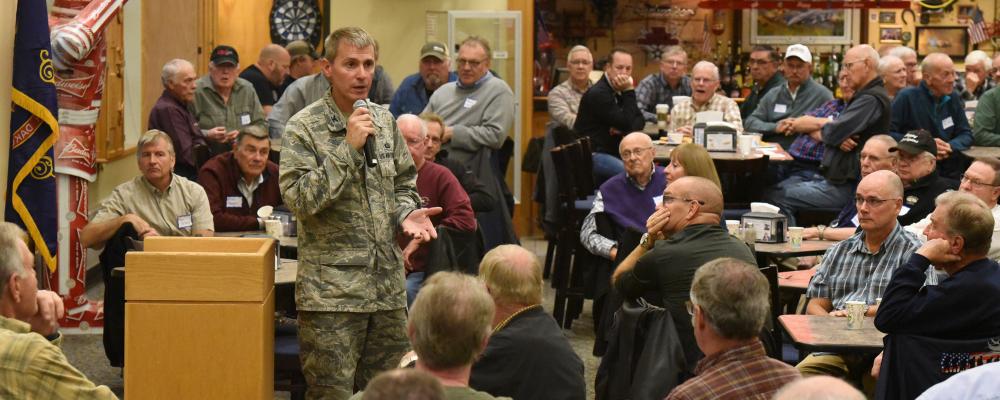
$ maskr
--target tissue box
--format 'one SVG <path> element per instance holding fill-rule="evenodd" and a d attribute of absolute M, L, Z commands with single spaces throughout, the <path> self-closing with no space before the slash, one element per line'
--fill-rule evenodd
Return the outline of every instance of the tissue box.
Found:
<path fill-rule="evenodd" d="M 741 218 L 741 229 L 752 229 L 755 233 L 756 242 L 769 243 L 781 243 L 786 241 L 786 236 L 787 217 L 779 213 L 759 212 L 751 212 L 744 214 Z"/>
<path fill-rule="evenodd" d="M 730 123 L 722 121 L 713 121 L 705 123 L 698 123 L 693 126 L 693 130 L 694 142 L 703 146 L 709 151 L 726 152 L 735 152 L 737 149 L 737 127 Z"/>

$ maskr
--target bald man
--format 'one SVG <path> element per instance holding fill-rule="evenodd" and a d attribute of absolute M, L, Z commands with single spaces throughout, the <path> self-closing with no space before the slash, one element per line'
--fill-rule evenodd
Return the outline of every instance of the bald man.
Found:
<path fill-rule="evenodd" d="M 248 81 L 253 85 L 265 114 L 269 115 L 273 106 L 283 94 L 285 79 L 288 75 L 291 60 L 289 52 L 283 47 L 276 44 L 268 44 L 261 50 L 256 62 L 241 72 L 240 77 Z"/>
<path fill-rule="evenodd" d="M 694 367 L 704 356 L 695 340 L 690 316 L 684 305 L 688 300 L 694 273 L 701 265 L 718 258 L 729 257 L 737 259 L 756 266 L 755 259 L 747 245 L 729 234 L 720 224 L 723 202 L 721 190 L 711 181 L 705 178 L 689 176 L 678 179 L 668 185 L 663 194 L 662 201 L 646 222 L 647 233 L 643 235 L 639 245 L 619 264 L 612 277 L 613 284 L 625 298 L 635 299 L 651 291 L 659 292 L 659 296 L 645 299 L 669 309 L 678 331 L 678 336 L 685 353 L 688 372 L 693 372 Z"/>
<path fill-rule="evenodd" d="M 920 129 L 928 130 L 936 140 L 938 166 L 942 176 L 958 179 L 972 160 L 961 153 L 973 144 L 972 130 L 966 116 L 964 103 L 955 87 L 955 67 L 950 57 L 942 53 L 933 53 L 925 57 L 921 65 L 922 80 L 919 86 L 905 89 L 897 95 L 892 104 L 890 134 L 899 140 L 908 132 Z"/>
<path fill-rule="evenodd" d="M 480 263 L 479 274 L 494 302 L 496 312 L 493 321 L 493 330 L 483 354 L 473 365 L 469 384 L 472 388 L 498 396 L 507 396 L 521 400 L 582 400 L 587 397 L 583 363 L 554 319 L 542 306 L 543 283 L 541 266 L 536 256 L 525 248 L 515 245 L 501 245 L 488 252 Z"/>
<path fill-rule="evenodd" d="M 863 400 L 866 398 L 864 394 L 843 380 L 831 377 L 823 376 L 815 376 L 793 381 L 785 386 L 775 395 L 774 400 L 828 400 L 832 399 L 843 400 Z"/>
<path fill-rule="evenodd" d="M 414 114 L 403 114 L 397 118 L 397 126 L 404 139 L 417 171 L 416 187 L 424 207 L 442 207 L 442 212 L 430 218 L 434 226 L 446 226 L 458 231 L 471 233 L 476 231 L 476 222 L 469 197 L 456 178 L 448 169 L 432 161 L 426 160 L 425 154 L 429 141 L 427 135 L 427 123 Z M 430 244 L 414 241 L 404 235 L 397 235 L 397 242 L 403 250 L 408 306 L 412 304 L 424 280 L 426 265 Z"/>
<path fill-rule="evenodd" d="M 584 247 L 593 254 L 613 261 L 617 260 L 618 242 L 614 239 L 621 237 L 625 230 L 644 231 L 646 221 L 660 202 L 662 194 L 667 184 L 663 168 L 653 163 L 655 153 L 651 138 L 643 132 L 633 132 L 623 138 L 619 146 L 619 153 L 625 165 L 625 171 L 614 176 L 600 186 L 591 211 L 585 218 L 581 229 L 580 240 Z M 598 233 L 597 218 L 598 213 L 604 213 L 613 225 L 614 232 Z"/>

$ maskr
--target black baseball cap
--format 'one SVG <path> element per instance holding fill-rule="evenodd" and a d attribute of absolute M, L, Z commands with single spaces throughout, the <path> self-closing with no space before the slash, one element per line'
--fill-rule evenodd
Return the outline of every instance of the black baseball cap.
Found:
<path fill-rule="evenodd" d="M 923 152 L 928 152 L 933 155 L 937 155 L 937 147 L 936 142 L 931 134 L 925 130 L 921 129 L 907 132 L 898 142 L 897 146 L 890 148 L 889 152 L 901 151 L 911 155 L 917 155 Z"/>
<path fill-rule="evenodd" d="M 213 64 L 218 65 L 228 63 L 235 65 L 239 65 L 239 57 L 236 51 L 233 47 L 226 45 L 221 45 L 214 48 L 209 59 Z"/>

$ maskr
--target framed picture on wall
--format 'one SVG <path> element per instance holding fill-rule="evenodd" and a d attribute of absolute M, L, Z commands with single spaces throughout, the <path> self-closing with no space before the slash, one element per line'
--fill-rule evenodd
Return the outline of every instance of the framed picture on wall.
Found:
<path fill-rule="evenodd" d="M 940 52 L 948 55 L 954 58 L 963 58 L 966 54 L 966 45 L 968 41 L 968 35 L 966 27 L 916 27 L 916 50 L 919 56 L 923 57 L 931 53 Z"/>
<path fill-rule="evenodd" d="M 880 43 L 902 43 L 903 29 L 901 26 L 882 26 L 879 30 L 879 39 Z"/>
<path fill-rule="evenodd" d="M 880 24 L 896 24 L 896 11 L 880 11 L 878 15 L 878 20 Z"/>
<path fill-rule="evenodd" d="M 861 19 L 855 16 L 857 10 L 835 9 L 805 9 L 770 9 L 766 10 L 751 10 L 744 13 L 744 20 L 749 28 L 749 44 L 789 44 L 798 43 L 816 45 L 847 45 L 851 44 L 854 28 L 855 19 Z"/>

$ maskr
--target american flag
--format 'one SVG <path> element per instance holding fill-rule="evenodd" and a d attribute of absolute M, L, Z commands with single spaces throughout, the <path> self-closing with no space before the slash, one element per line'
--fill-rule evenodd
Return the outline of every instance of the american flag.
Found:
<path fill-rule="evenodd" d="M 708 19 L 707 16 L 704 20 L 703 30 L 703 34 L 702 53 L 708 55 L 711 50 L 711 33 L 709 28 L 709 24 L 707 23 Z"/>
<path fill-rule="evenodd" d="M 982 11 L 977 7 L 973 12 L 971 21 L 968 30 L 968 31 L 972 46 L 989 39 L 985 31 L 985 24 Z"/>

